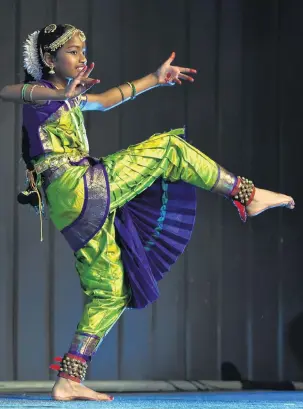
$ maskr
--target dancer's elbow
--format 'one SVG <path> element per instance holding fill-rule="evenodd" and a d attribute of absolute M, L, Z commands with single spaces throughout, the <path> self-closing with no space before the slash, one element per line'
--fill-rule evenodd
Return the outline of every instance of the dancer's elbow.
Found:
<path fill-rule="evenodd" d="M 15 84 L 17 85 L 7 85 L 2 88 L 0 92 L 0 99 L 4 101 L 16 101 L 20 100 L 20 96 L 21 88 L 20 84 Z"/>
<path fill-rule="evenodd" d="M 6 99 L 7 101 L 7 94 L 8 94 L 7 90 L 7 86 L 5 86 L 5 87 L 1 89 L 0 94 L 0 99 L 5 101 Z"/>

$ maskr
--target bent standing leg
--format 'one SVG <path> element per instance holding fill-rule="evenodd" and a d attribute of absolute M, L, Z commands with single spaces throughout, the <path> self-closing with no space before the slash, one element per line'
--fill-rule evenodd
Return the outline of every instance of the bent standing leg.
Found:
<path fill-rule="evenodd" d="M 82 317 L 79 323 L 68 352 L 64 357 L 63 363 L 52 369 L 59 369 L 58 378 L 53 390 L 53 397 L 57 400 L 87 399 L 96 400 L 111 400 L 108 395 L 97 393 L 79 384 L 85 377 L 85 367 L 91 360 L 104 338 L 123 313 L 130 299 L 130 289 L 126 283 L 120 251 L 115 239 L 115 229 L 114 225 L 115 211 L 111 211 L 101 230 L 89 241 L 87 245 L 76 253 L 76 268 L 80 277 L 81 286 L 88 298 Z M 73 372 L 73 364 L 81 370 Z M 80 367 L 83 359 L 84 369 Z"/>

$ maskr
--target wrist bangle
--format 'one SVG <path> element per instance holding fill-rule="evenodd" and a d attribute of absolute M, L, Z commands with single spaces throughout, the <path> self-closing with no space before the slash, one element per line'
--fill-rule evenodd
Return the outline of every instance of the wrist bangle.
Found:
<path fill-rule="evenodd" d="M 29 101 L 25 99 L 25 93 L 27 89 L 29 86 L 29 84 L 24 84 L 21 91 L 21 97 L 23 102 L 25 103 L 29 103 Z"/>
<path fill-rule="evenodd" d="M 125 97 L 123 92 L 120 86 L 115 87 L 119 90 L 122 98 L 122 103 L 125 99 Z"/>
<path fill-rule="evenodd" d="M 132 94 L 131 98 L 132 100 L 136 98 L 136 95 L 137 93 L 135 85 L 131 82 L 126 82 L 126 84 L 130 86 L 132 90 Z"/>
<path fill-rule="evenodd" d="M 33 99 L 32 95 L 34 88 L 35 88 L 39 85 L 33 85 L 30 91 L 29 99 L 31 103 L 32 101 L 33 103 Z"/>
<path fill-rule="evenodd" d="M 55 99 L 55 100 L 60 101 L 68 101 L 70 99 L 65 93 L 65 89 L 57 89 L 55 90 L 54 90 L 58 96 L 59 99 Z"/>

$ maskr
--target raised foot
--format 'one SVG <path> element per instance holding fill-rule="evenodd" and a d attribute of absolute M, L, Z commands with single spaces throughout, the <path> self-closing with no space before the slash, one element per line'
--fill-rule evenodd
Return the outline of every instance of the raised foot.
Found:
<path fill-rule="evenodd" d="M 254 199 L 246 209 L 248 217 L 253 217 L 258 215 L 263 212 L 269 209 L 279 207 L 285 207 L 291 210 L 295 208 L 295 203 L 293 198 L 289 196 L 282 194 L 277 193 L 262 189 L 256 188 Z"/>
<path fill-rule="evenodd" d="M 79 400 L 102 401 L 112 401 L 114 398 L 108 395 L 96 392 L 88 388 L 83 385 L 67 379 L 59 377 L 54 386 L 52 392 L 52 397 L 54 400 L 63 401 Z"/>

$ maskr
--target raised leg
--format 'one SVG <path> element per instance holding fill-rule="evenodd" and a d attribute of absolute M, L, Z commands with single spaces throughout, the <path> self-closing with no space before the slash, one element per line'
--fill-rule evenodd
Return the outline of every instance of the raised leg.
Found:
<path fill-rule="evenodd" d="M 294 200 L 288 196 L 256 188 L 246 179 L 238 177 L 226 170 L 202 152 L 188 143 L 178 136 L 183 130 L 176 130 L 168 133 L 156 135 L 143 142 L 104 158 L 104 162 L 110 176 L 112 189 L 111 196 L 117 206 L 122 206 L 152 184 L 155 179 L 162 177 L 166 180 L 172 182 L 183 181 L 204 189 L 230 198 L 238 209 L 242 220 L 245 221 L 247 216 L 252 217 L 270 208 L 283 206 L 294 209 Z"/>

